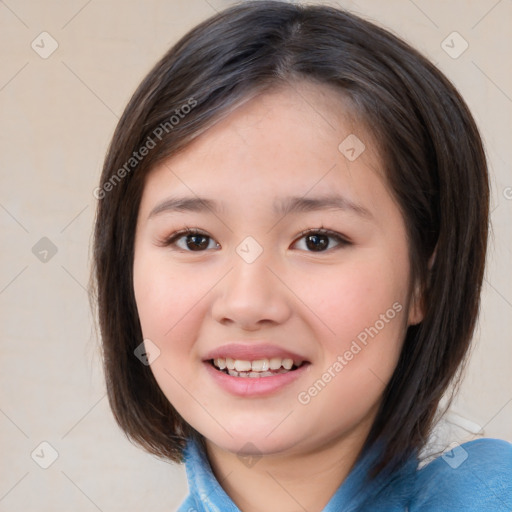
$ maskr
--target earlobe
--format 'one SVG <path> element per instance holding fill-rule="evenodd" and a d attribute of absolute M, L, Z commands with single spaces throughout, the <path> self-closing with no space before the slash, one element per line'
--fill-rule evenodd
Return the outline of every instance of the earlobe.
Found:
<path fill-rule="evenodd" d="M 419 286 L 416 286 L 410 303 L 408 314 L 408 326 L 413 325 L 417 325 L 423 320 L 425 311 L 424 310 L 424 299 Z"/>
<path fill-rule="evenodd" d="M 425 314 L 425 290 L 422 290 L 418 282 L 414 290 L 409 309 L 408 325 L 416 325 L 420 323 L 424 318 Z M 432 269 L 435 262 L 437 250 L 437 244 L 428 261 L 428 282 L 430 282 L 430 278 Z"/>

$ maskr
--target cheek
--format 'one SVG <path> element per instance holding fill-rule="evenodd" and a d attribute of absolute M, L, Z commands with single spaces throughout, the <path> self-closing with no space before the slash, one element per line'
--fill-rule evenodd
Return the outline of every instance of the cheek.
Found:
<path fill-rule="evenodd" d="M 349 272 L 343 272 L 313 289 L 315 293 L 309 293 L 311 308 L 329 329 L 329 333 L 324 329 L 322 352 L 319 363 L 309 377 L 297 398 L 312 422 L 325 422 L 325 411 L 329 410 L 333 436 L 337 432 L 349 429 L 377 409 L 382 394 L 394 371 L 400 354 L 406 327 L 406 317 L 407 283 L 405 278 L 396 279 L 390 271 L 383 273 L 382 264 L 372 265 L 362 261 L 362 266 L 354 265 Z"/>
<path fill-rule="evenodd" d="M 198 304 L 203 286 L 200 281 L 192 275 L 186 274 L 172 269 L 166 262 L 159 258 L 142 255 L 141 257 L 136 259 L 134 265 L 134 292 L 139 316 L 144 337 L 162 341 L 165 338 L 172 337 L 187 320 L 194 315 L 194 304 Z"/>
<path fill-rule="evenodd" d="M 200 396 L 194 385 L 198 369 L 197 365 L 191 365 L 191 360 L 197 357 L 195 342 L 199 336 L 200 322 L 199 317 L 204 314 L 204 303 L 201 299 L 207 292 L 210 279 L 174 269 L 165 261 L 149 254 L 144 254 L 134 262 L 134 293 L 143 336 L 145 340 L 151 340 L 159 349 L 159 356 L 151 364 L 150 368 L 159 386 L 172 404 L 180 411 L 190 405 L 190 392 Z"/>
<path fill-rule="evenodd" d="M 331 392 L 325 393 L 320 401 L 327 400 L 329 394 L 337 400 L 341 398 L 355 410 L 361 406 L 368 407 L 380 394 L 391 377 L 397 363 L 405 334 L 408 293 L 407 262 L 403 267 L 383 258 L 366 258 L 361 257 L 336 274 L 331 271 L 329 279 L 317 279 L 315 287 L 312 281 L 304 284 L 304 294 L 308 289 L 308 304 L 317 317 L 321 319 L 323 344 L 320 365 L 311 380 L 320 379 L 319 388 L 328 381 Z"/>
<path fill-rule="evenodd" d="M 310 280 L 303 281 L 303 296 L 307 298 L 307 303 L 315 314 L 329 329 L 333 340 L 347 341 L 347 335 L 354 338 L 359 333 L 372 326 L 384 315 L 389 311 L 388 316 L 394 320 L 398 309 L 405 309 L 408 298 L 407 274 L 405 269 L 403 273 L 376 259 L 372 261 L 361 258 L 357 262 L 350 263 L 338 271 L 328 270 L 325 276 L 318 275 Z M 398 325 L 399 331 L 402 326 L 402 314 L 399 321 L 386 322 L 386 326 L 393 324 Z M 399 303 L 401 307 L 392 308 L 395 303 Z M 378 327 L 382 326 L 379 321 Z"/>

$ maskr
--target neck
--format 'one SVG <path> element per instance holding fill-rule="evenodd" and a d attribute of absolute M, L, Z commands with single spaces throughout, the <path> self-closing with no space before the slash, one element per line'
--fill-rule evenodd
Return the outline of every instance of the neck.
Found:
<path fill-rule="evenodd" d="M 267 512 L 271 503 L 271 509 L 283 512 L 295 512 L 300 509 L 310 512 L 319 512 L 323 509 L 354 466 L 364 444 L 369 428 L 362 429 L 360 427 L 354 432 L 311 449 L 300 450 L 297 446 L 285 454 L 264 455 L 260 458 L 244 459 L 207 441 L 207 453 L 214 473 L 220 484 L 242 512 Z"/>

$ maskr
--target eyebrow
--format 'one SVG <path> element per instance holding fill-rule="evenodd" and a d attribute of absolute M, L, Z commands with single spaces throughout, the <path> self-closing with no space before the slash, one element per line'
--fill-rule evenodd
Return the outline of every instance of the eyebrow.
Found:
<path fill-rule="evenodd" d="M 352 212 L 366 219 L 372 219 L 373 216 L 369 210 L 361 205 L 356 203 L 345 197 L 340 195 L 327 195 L 318 197 L 307 197 L 291 196 L 274 202 L 273 207 L 273 211 L 276 215 L 280 215 L 284 216 L 291 213 L 305 212 L 327 210 L 336 210 Z M 165 200 L 154 207 L 149 214 L 150 218 L 162 213 L 175 212 L 219 213 L 221 204 L 212 199 L 201 197 L 193 197 L 172 197 Z"/>

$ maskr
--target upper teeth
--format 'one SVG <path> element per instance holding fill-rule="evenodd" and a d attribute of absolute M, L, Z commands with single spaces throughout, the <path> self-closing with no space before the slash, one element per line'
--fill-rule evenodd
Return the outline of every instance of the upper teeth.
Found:
<path fill-rule="evenodd" d="M 293 359 L 288 358 L 282 359 L 283 358 L 260 359 L 254 361 L 234 359 L 227 357 L 229 358 L 217 358 L 213 360 L 215 366 L 222 370 L 226 369 L 231 370 L 235 370 L 238 372 L 245 372 L 252 371 L 265 372 L 269 370 L 277 370 L 282 367 L 287 370 L 291 369 L 294 363 Z"/>

